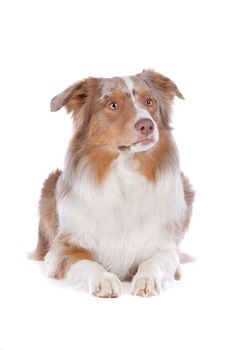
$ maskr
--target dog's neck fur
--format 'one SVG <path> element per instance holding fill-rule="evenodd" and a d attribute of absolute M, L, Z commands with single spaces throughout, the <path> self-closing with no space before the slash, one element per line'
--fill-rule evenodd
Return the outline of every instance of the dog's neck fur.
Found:
<path fill-rule="evenodd" d="M 133 153 L 129 152 L 120 153 L 113 149 L 107 146 L 100 147 L 96 147 L 86 140 L 82 140 L 82 136 L 78 137 L 75 135 L 71 141 L 66 155 L 64 171 L 64 176 L 70 184 L 75 183 L 82 176 L 84 176 L 84 168 L 91 176 L 91 180 L 100 185 L 108 176 L 114 165 L 118 159 L 124 159 L 126 167 L 143 176 L 150 182 L 155 182 L 159 173 L 163 171 L 163 168 L 179 168 L 179 159 L 177 150 L 170 131 L 161 130 L 158 144 L 152 149 L 146 152 Z"/>

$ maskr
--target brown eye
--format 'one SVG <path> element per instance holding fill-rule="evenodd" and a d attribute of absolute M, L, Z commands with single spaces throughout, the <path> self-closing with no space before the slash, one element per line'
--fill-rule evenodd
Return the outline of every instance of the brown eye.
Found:
<path fill-rule="evenodd" d="M 109 106 L 111 110 L 115 110 L 119 108 L 119 105 L 115 102 L 111 102 Z"/>
<path fill-rule="evenodd" d="M 152 98 L 148 98 L 147 101 L 146 101 L 148 106 L 152 106 L 153 105 L 153 101 Z"/>

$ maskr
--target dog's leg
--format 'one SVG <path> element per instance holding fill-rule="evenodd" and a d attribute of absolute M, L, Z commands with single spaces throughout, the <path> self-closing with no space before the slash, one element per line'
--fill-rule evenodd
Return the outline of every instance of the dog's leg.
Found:
<path fill-rule="evenodd" d="M 160 293 L 161 285 L 162 281 L 167 280 L 172 280 L 179 265 L 179 257 L 176 251 L 172 250 L 173 251 L 166 251 L 156 254 L 151 258 L 145 261 L 139 265 L 138 270 L 132 281 L 132 286 L 131 293 L 135 295 L 145 297 L 157 295 Z"/>
<path fill-rule="evenodd" d="M 57 237 L 45 259 L 47 267 L 47 273 L 49 277 L 60 279 L 65 278 L 65 281 L 69 284 L 87 284 L 90 292 L 95 295 L 101 297 L 118 297 L 121 292 L 121 282 L 115 274 L 107 272 L 101 265 L 94 261 L 94 258 L 91 252 L 83 248 L 74 245 L 67 235 L 62 235 Z"/>
<path fill-rule="evenodd" d="M 82 260 L 72 265 L 69 270 L 67 274 L 67 280 L 72 283 L 75 283 L 75 281 L 80 280 L 84 282 L 88 285 L 89 292 L 94 295 L 100 297 L 104 297 L 113 298 L 118 297 L 121 293 L 121 283 L 118 277 L 114 274 L 106 271 L 103 266 L 94 261 L 86 260 Z"/>

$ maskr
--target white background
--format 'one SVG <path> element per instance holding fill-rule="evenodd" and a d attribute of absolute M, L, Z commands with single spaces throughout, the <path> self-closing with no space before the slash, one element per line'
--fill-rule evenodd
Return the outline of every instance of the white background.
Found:
<path fill-rule="evenodd" d="M 232 21 L 231 1 L 126 1 L 85 0 L 81 1 L 8 1 L 1 1 L 0 16 L 1 53 L 0 76 L 0 104 L 1 108 L 0 149 L 1 168 L 0 195 L 1 206 L 0 257 L 0 350 L 29 350 L 118 349 L 122 348 L 135 349 L 232 349 L 232 266 L 232 198 L 233 194 L 232 185 L 233 116 L 232 107 L 233 86 Z M 182 281 L 166 291 L 161 296 L 147 299 L 130 296 L 126 290 L 123 296 L 115 300 L 98 299 L 72 289 L 60 287 L 46 279 L 39 264 L 27 259 L 26 254 L 35 247 L 37 235 L 37 204 L 42 183 L 50 171 L 63 165 L 63 158 L 71 130 L 71 121 L 64 111 L 53 114 L 49 113 L 49 99 L 75 81 L 90 76 L 101 76 L 128 75 L 140 72 L 144 68 L 153 68 L 173 79 L 185 97 L 185 101 L 175 101 L 173 122 L 175 136 L 180 151 L 182 168 L 191 179 L 197 193 L 192 224 L 185 240 L 185 250 L 198 257 L 198 262 L 184 266 Z"/>

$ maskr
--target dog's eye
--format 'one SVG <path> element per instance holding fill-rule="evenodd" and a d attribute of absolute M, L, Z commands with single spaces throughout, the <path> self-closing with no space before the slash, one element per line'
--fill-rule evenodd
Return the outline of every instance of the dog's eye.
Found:
<path fill-rule="evenodd" d="M 148 98 L 146 102 L 148 106 L 152 106 L 153 105 L 153 101 L 152 98 Z"/>
<path fill-rule="evenodd" d="M 111 102 L 109 106 L 111 110 L 115 110 L 119 108 L 119 105 L 115 102 Z"/>

